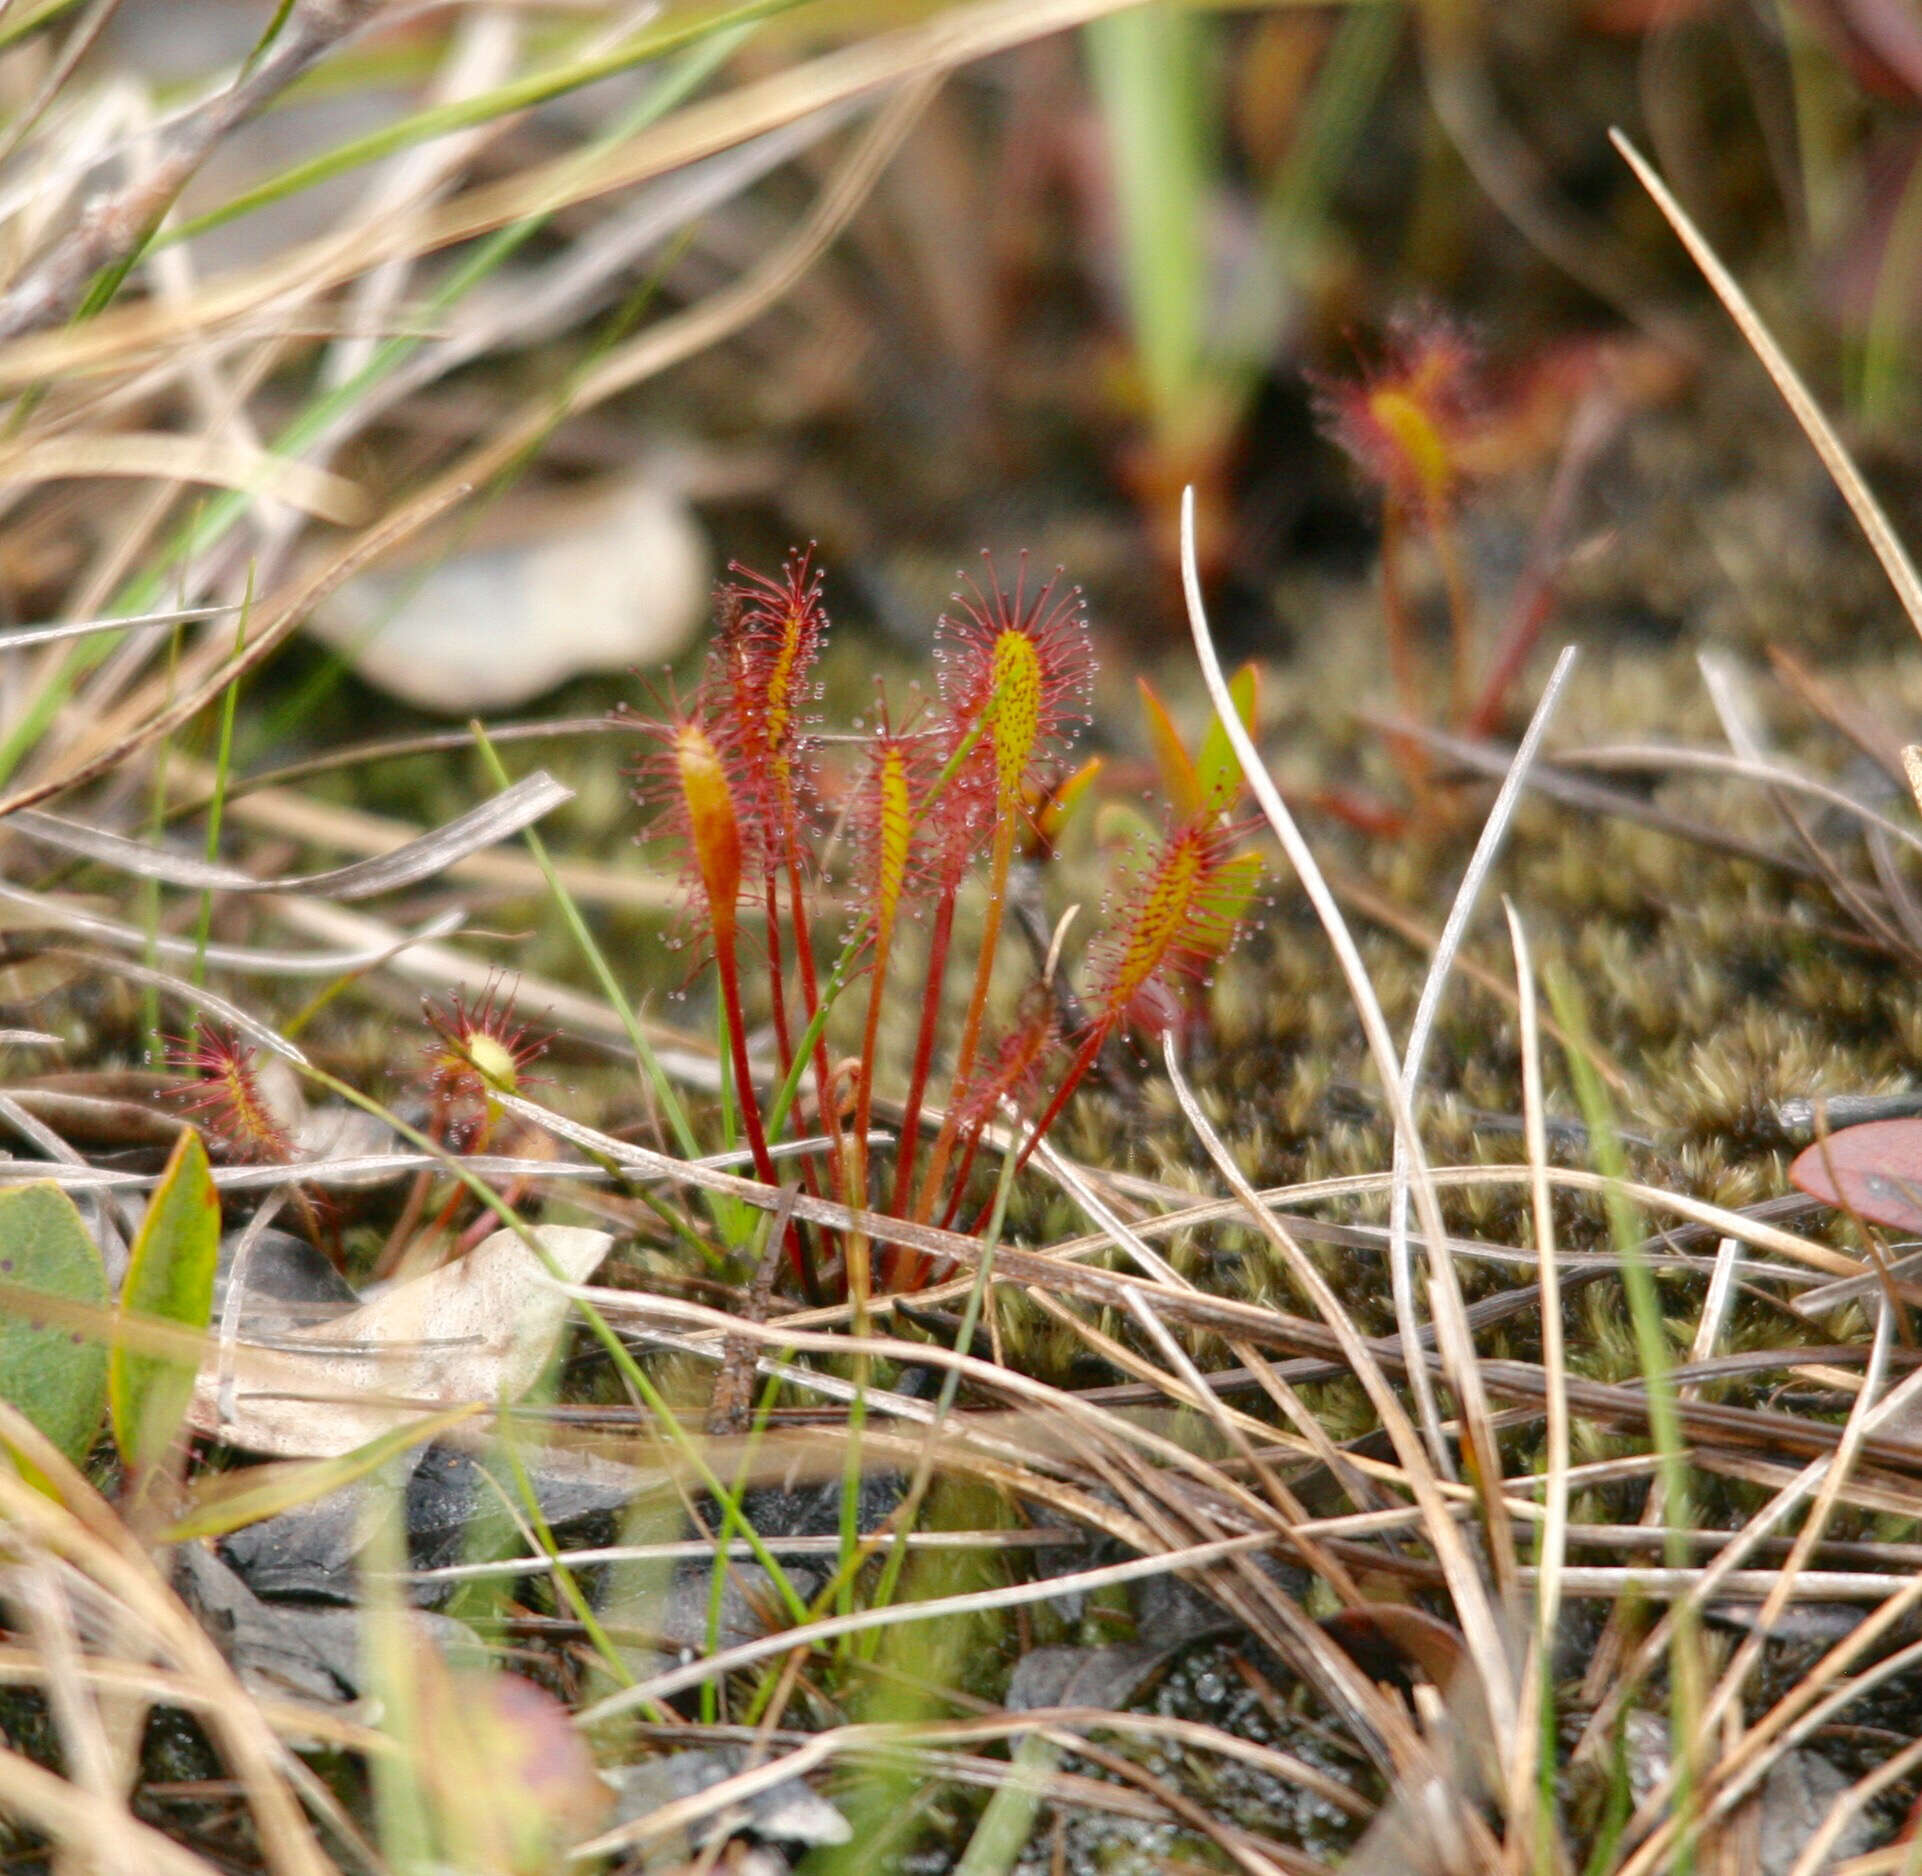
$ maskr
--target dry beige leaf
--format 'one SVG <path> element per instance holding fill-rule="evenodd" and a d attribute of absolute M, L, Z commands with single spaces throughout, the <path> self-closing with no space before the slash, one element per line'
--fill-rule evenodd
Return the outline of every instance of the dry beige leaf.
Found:
<path fill-rule="evenodd" d="M 363 679 L 419 709 L 460 716 L 516 709 L 574 676 L 657 664 L 677 656 L 708 609 L 710 555 L 700 526 L 685 500 L 647 476 L 630 476 L 592 493 L 518 503 L 518 512 L 491 517 L 483 536 L 457 552 L 400 557 L 349 582 L 307 620 L 305 629 L 345 656 Z"/>
<path fill-rule="evenodd" d="M 384 1289 L 367 1302 L 324 1323 L 275 1335 L 261 1345 L 244 1346 L 231 1418 L 223 1423 L 217 1402 L 218 1361 L 211 1348 L 204 1363 L 190 1420 L 195 1430 L 247 1450 L 285 1457 L 331 1457 L 343 1454 L 412 1419 L 463 1402 L 513 1401 L 526 1393 L 540 1376 L 571 1308 L 536 1255 L 514 1231 L 502 1229 L 456 1263 Z M 609 1233 L 545 1224 L 532 1232 L 566 1282 L 583 1283 L 600 1264 L 612 1242 Z"/>

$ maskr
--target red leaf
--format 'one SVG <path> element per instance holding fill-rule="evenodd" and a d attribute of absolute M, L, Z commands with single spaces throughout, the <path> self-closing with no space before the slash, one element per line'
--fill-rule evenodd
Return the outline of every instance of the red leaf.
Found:
<path fill-rule="evenodd" d="M 1864 1220 L 1906 1232 L 1922 1233 L 1922 1119 L 1913 1118 L 1871 1122 L 1837 1132 L 1807 1148 L 1790 1167 L 1790 1178 L 1802 1191 L 1826 1203 L 1850 1209 Z"/>

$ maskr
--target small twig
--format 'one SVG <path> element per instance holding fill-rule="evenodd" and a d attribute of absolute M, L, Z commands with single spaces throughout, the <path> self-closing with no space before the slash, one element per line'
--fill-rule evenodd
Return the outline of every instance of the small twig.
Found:
<path fill-rule="evenodd" d="M 120 5 L 120 0 L 93 0 L 93 5 L 73 29 L 28 104 L 0 134 L 0 164 L 4 164 L 17 151 L 64 88 L 76 68 L 102 34 Z"/>

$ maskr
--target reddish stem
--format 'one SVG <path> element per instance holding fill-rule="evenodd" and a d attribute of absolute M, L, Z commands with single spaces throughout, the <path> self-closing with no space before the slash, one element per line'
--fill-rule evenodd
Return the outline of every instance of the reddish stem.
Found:
<path fill-rule="evenodd" d="M 771 1017 L 781 1072 L 784 1078 L 792 1065 L 792 1046 L 787 1015 L 782 946 L 780 937 L 779 880 L 771 874 L 765 880 L 766 937 L 768 956 Z"/>
<path fill-rule="evenodd" d="M 1508 621 L 1489 666 L 1482 690 L 1468 721 L 1468 734 L 1486 737 L 1498 724 L 1507 695 L 1531 654 L 1556 603 L 1566 535 L 1581 486 L 1597 455 L 1618 430 L 1622 409 L 1610 393 L 1591 391 L 1583 400 L 1571 422 L 1550 491 L 1537 522 L 1524 570 L 1511 602 Z"/>
<path fill-rule="evenodd" d="M 930 1072 L 955 915 L 958 882 L 950 882 L 938 897 L 932 930 L 916 1048 L 897 1144 L 896 1172 L 891 1210 L 895 1217 L 906 1217 L 919 1141 L 920 1119 Z M 889 1247 L 885 1279 L 893 1286 L 921 1268 L 919 1253 L 905 1253 L 898 1247 Z M 904 1287 L 918 1287 L 910 1281 Z"/>
<path fill-rule="evenodd" d="M 1013 1173 L 1019 1173 L 1061 1113 L 1088 1072 L 1113 1029 L 1114 1023 L 1111 1017 L 1104 1016 L 1097 1019 L 1079 1047 L 1054 1095 L 1034 1125 L 1014 1164 Z M 970 1234 L 978 1233 L 991 1207 L 985 1205 L 968 1227 Z"/>
<path fill-rule="evenodd" d="M 1450 617 L 1450 723 L 1459 729 L 1468 714 L 1473 644 L 1473 602 L 1456 535 L 1444 502 L 1436 498 L 1428 503 L 1426 522 L 1443 577 Z"/>
<path fill-rule="evenodd" d="M 880 1015 L 891 950 L 893 920 L 882 916 L 877 921 L 870 971 L 869 995 L 858 1065 L 852 1145 L 855 1173 L 847 1202 L 860 1208 L 868 1205 L 868 1138 L 871 1124 L 873 1079 Z"/>
<path fill-rule="evenodd" d="M 710 905 L 714 926 L 716 964 L 722 991 L 736 1095 L 757 1176 L 771 1188 L 780 1183 L 767 1142 L 748 1057 L 732 908 L 723 917 L 721 908 Z M 818 1297 L 818 1280 L 798 1229 L 790 1222 L 787 1245 L 790 1262 L 809 1299 Z"/>
<path fill-rule="evenodd" d="M 954 1151 L 961 1102 L 978 1047 L 1005 905 L 1007 881 L 1011 865 L 1019 803 L 1001 802 L 997 809 L 989 882 L 977 970 L 954 1067 L 947 1110 L 917 1196 L 914 1217 L 923 1222 L 931 1216 L 941 1182 Z"/>
<path fill-rule="evenodd" d="M 1104 1017 L 1097 1020 L 1078 1049 L 1053 1097 L 1036 1122 L 1015 1163 L 1015 1172 L 1020 1171 L 1059 1116 L 1094 1062 L 1100 1050 L 1112 1032 L 1112 1020 Z"/>
<path fill-rule="evenodd" d="M 1410 721 L 1421 717 L 1421 680 L 1414 647 L 1414 635 L 1402 579 L 1402 548 L 1406 525 L 1400 502 L 1392 494 L 1384 500 L 1380 564 L 1382 597 L 1387 633 L 1387 653 L 1399 708 Z M 1426 799 L 1428 783 L 1428 766 L 1425 754 L 1412 737 L 1391 737 L 1391 749 L 1413 793 Z"/>
<path fill-rule="evenodd" d="M 785 816 L 784 834 L 795 950 L 800 979 L 804 1019 L 811 1025 L 818 1009 L 819 995 L 798 843 L 791 810 Z M 833 1103 L 825 1035 L 816 1039 L 812 1058 L 822 1127 L 830 1142 L 828 1160 L 837 1194 L 842 1182 L 840 1127 Z"/>

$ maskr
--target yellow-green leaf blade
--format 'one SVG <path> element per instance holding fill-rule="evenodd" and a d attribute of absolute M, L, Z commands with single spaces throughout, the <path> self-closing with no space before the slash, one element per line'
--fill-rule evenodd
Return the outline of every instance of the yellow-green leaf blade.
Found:
<path fill-rule="evenodd" d="M 1204 807 L 1215 812 L 1229 812 L 1241 796 L 1244 785 L 1240 764 L 1218 717 L 1211 717 L 1193 767 Z M 1255 735 L 1259 706 L 1259 669 L 1252 661 L 1241 666 L 1229 683 L 1229 691 L 1242 724 L 1251 736 Z"/>
<path fill-rule="evenodd" d="M 204 1331 L 210 1319 L 220 1236 L 220 1207 L 205 1149 L 197 1132 L 187 1131 L 177 1141 L 132 1249 L 120 1304 L 121 1312 L 159 1318 Z M 129 1465 L 144 1468 L 163 1457 L 181 1426 L 193 1395 L 197 1363 L 136 1352 L 117 1337 L 108 1362 L 109 1399 L 116 1442 Z"/>

